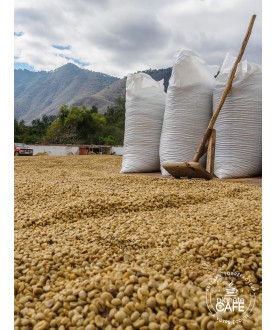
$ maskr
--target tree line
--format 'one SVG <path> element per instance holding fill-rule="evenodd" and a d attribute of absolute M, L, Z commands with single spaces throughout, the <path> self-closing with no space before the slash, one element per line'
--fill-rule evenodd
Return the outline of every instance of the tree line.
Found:
<path fill-rule="evenodd" d="M 34 119 L 29 126 L 23 121 L 14 120 L 14 141 L 32 144 L 93 144 L 116 145 L 123 145 L 125 120 L 125 97 L 119 97 L 116 101 L 114 105 L 107 108 L 107 112 L 103 115 L 98 113 L 97 107 L 93 106 L 89 109 L 85 106 L 73 106 L 70 108 L 66 105 L 62 106 L 57 115 L 44 116 L 40 119 Z"/>

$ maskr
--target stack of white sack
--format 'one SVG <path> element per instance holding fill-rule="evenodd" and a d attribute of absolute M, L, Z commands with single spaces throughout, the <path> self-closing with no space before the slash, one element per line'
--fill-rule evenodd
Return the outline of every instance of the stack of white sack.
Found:
<path fill-rule="evenodd" d="M 191 161 L 201 141 L 212 115 L 212 105 L 213 89 L 215 81 L 213 70 L 196 54 L 189 50 L 183 50 L 178 52 L 175 58 L 166 98 L 166 105 L 160 145 L 160 162 L 174 162 Z M 168 173 L 161 165 L 161 170 L 163 175 L 168 175 Z M 203 164 L 206 158 L 199 160 Z"/>
<path fill-rule="evenodd" d="M 262 69 L 260 65 L 242 61 L 238 66 L 232 86 L 218 117 L 215 125 L 216 133 L 215 170 L 215 175 L 220 178 L 225 178 L 248 177 L 260 175 L 262 171 Z M 219 74 L 216 80 L 213 96 L 214 111 L 216 109 L 236 58 L 227 54 Z"/>
<path fill-rule="evenodd" d="M 124 152 L 121 173 L 140 172 L 156 172 L 160 170 L 159 150 L 160 140 L 164 114 L 165 104 L 165 95 L 163 81 L 156 81 L 148 75 L 143 73 L 128 74 L 126 85 L 126 108 L 125 123 Z"/>

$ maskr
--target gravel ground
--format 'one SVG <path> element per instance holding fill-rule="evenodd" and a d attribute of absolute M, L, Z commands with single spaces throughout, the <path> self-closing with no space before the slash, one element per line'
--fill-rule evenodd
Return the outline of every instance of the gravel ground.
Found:
<path fill-rule="evenodd" d="M 261 330 L 261 187 L 229 182 L 160 178 L 148 176 L 120 174 L 121 156 L 63 156 L 15 157 L 15 329 L 76 329 L 80 330 L 103 329 L 251 329 Z M 255 293 L 255 306 L 248 318 L 241 321 L 242 313 L 225 311 L 217 314 L 218 319 L 211 316 L 207 307 L 205 291 L 210 281 L 220 272 L 235 271 L 243 273 L 252 282 Z M 244 281 L 236 281 L 236 286 L 248 300 L 250 289 Z M 220 285 L 226 285 L 224 281 Z"/>

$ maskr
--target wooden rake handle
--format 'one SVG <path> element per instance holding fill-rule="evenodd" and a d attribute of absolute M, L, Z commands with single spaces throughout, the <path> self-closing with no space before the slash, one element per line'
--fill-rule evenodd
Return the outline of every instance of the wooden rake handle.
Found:
<path fill-rule="evenodd" d="M 250 21 L 246 35 L 243 42 L 238 56 L 234 64 L 222 95 L 218 105 L 210 121 L 207 129 L 200 144 L 196 153 L 194 156 L 193 160 L 194 162 L 198 162 L 200 158 L 204 153 L 205 147 L 207 142 L 210 137 L 215 123 L 221 109 L 224 103 L 228 93 L 230 91 L 232 84 L 239 62 L 240 62 L 243 55 L 249 39 L 251 34 L 255 19 L 256 19 L 256 15 L 253 15 Z"/>

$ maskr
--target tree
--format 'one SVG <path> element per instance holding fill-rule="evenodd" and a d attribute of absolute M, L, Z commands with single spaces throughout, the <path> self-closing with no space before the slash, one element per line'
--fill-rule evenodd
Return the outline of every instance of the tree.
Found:
<path fill-rule="evenodd" d="M 22 120 L 18 122 L 18 120 L 14 119 L 14 142 L 25 142 L 25 138 L 27 134 L 28 136 L 28 128 L 25 124 L 24 120 Z"/>
<path fill-rule="evenodd" d="M 74 144 L 95 144 L 118 145 L 123 144 L 125 120 L 125 97 L 119 97 L 113 106 L 108 107 L 107 112 L 103 115 L 98 113 L 97 107 L 93 106 L 89 109 L 85 106 L 74 106 L 70 108 L 66 105 L 62 106 L 57 116 L 42 116 L 42 118 L 37 118 L 33 120 L 31 126 L 27 126 L 23 120 L 19 122 L 15 119 L 14 124 L 15 142 L 35 143 Z"/>
<path fill-rule="evenodd" d="M 58 115 L 57 120 L 53 122 L 46 135 L 46 140 L 53 143 L 57 143 L 58 140 L 60 144 L 61 143 L 95 143 L 96 138 L 99 142 L 103 129 L 106 124 L 106 120 L 104 116 L 99 114 L 93 108 L 93 111 L 89 110 L 84 106 L 80 107 L 74 106 L 70 109 L 66 106 L 62 106 Z"/>
<path fill-rule="evenodd" d="M 49 116 L 43 115 L 42 119 L 35 119 L 32 121 L 31 132 L 34 135 L 38 136 L 40 140 L 45 135 L 47 130 L 54 121 L 55 121 L 56 117 L 57 116 L 51 115 Z"/>
<path fill-rule="evenodd" d="M 68 140 L 69 141 L 75 140 L 73 139 L 77 137 L 76 136 L 74 133 L 70 132 L 66 132 L 66 131 L 62 126 L 58 120 L 57 120 L 51 124 L 47 131 L 43 141 L 47 143 L 59 144 L 66 143 L 70 143 L 66 141 Z"/>
<path fill-rule="evenodd" d="M 67 105 L 63 105 L 60 109 L 60 111 L 58 115 L 58 121 L 60 121 L 63 126 L 64 122 L 64 121 L 66 117 L 67 117 L 69 113 L 69 109 Z"/>
<path fill-rule="evenodd" d="M 104 144 L 107 145 L 116 145 L 116 138 L 113 136 L 109 135 L 109 136 L 103 138 Z"/>
<path fill-rule="evenodd" d="M 91 113 L 98 113 L 98 108 L 96 106 L 92 106 L 90 110 Z"/>
<path fill-rule="evenodd" d="M 108 107 L 107 111 L 104 115 L 107 121 L 107 125 L 113 125 L 120 128 L 124 130 L 125 124 L 125 97 L 121 96 L 117 98 L 116 101 L 115 105 L 111 106 Z"/>
<path fill-rule="evenodd" d="M 115 105 L 111 106 L 108 107 L 107 111 L 104 115 L 106 119 L 107 124 L 105 129 L 104 131 L 104 135 L 106 139 L 104 137 L 105 144 L 116 145 L 122 145 L 123 143 L 124 138 L 125 120 L 125 97 L 121 96 L 121 97 L 117 98 Z"/>

